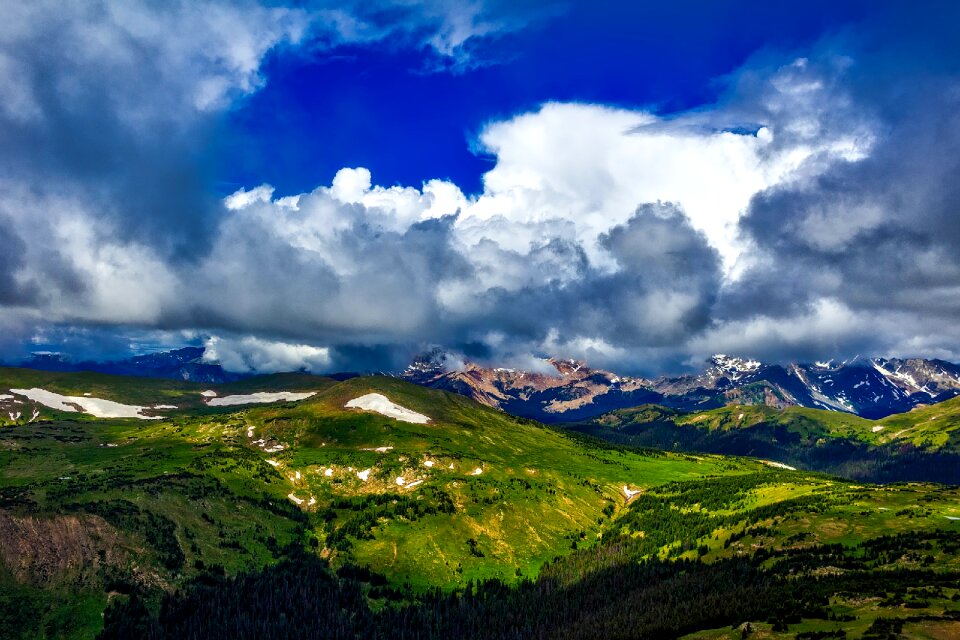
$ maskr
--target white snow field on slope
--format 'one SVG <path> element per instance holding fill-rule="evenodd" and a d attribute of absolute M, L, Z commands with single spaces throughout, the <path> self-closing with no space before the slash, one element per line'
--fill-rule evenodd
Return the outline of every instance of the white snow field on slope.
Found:
<path fill-rule="evenodd" d="M 10 389 L 11 393 L 21 395 L 50 408 L 67 412 L 77 412 L 79 406 L 81 411 L 100 418 L 134 418 L 155 420 L 164 418 L 160 416 L 147 416 L 142 414 L 143 410 L 150 407 L 133 406 L 103 399 L 84 396 L 66 396 L 38 388 L 30 389 Z"/>
<path fill-rule="evenodd" d="M 225 397 L 209 397 L 206 403 L 210 406 L 228 406 L 248 404 L 267 403 L 286 401 L 301 401 L 314 395 L 318 392 L 257 392 L 250 394 L 223 396 Z"/>
<path fill-rule="evenodd" d="M 760 462 L 768 466 L 776 468 L 794 471 L 798 470 L 794 467 L 783 463 L 778 462 L 765 460 L 761 460 Z"/>
<path fill-rule="evenodd" d="M 386 396 L 378 393 L 370 393 L 351 400 L 345 404 L 345 408 L 356 408 L 376 412 L 389 417 L 402 421 L 418 424 L 424 424 L 430 421 L 429 417 L 398 405 L 389 400 Z"/>

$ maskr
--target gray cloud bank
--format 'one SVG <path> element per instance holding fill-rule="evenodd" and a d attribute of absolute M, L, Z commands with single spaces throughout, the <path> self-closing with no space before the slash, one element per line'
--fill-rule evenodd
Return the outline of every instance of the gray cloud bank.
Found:
<path fill-rule="evenodd" d="M 377 40 L 399 32 L 432 48 L 452 68 L 468 67 L 469 40 L 521 26 L 476 3 L 465 12 L 445 3 L 427 4 L 418 12 L 397 2 L 401 25 L 378 23 L 349 7 L 284 9 L 248 3 L 36 3 L 17 6 L 0 31 L 0 160 L 7 169 L 0 176 L 0 329 L 6 352 L 59 342 L 83 352 L 205 339 L 210 355 L 237 369 L 373 369 L 397 366 L 426 345 L 441 344 L 476 358 L 523 366 L 540 353 L 580 358 L 633 373 L 674 370 L 720 350 L 768 359 L 840 357 L 860 353 L 960 358 L 960 154 L 960 57 L 942 15 L 903 31 L 925 34 L 921 43 L 892 29 L 905 18 L 885 15 L 853 34 L 837 34 L 804 54 L 758 57 L 730 76 L 728 92 L 718 104 L 670 116 L 599 105 L 553 103 L 487 126 L 476 143 L 496 159 L 480 194 L 468 195 L 449 182 L 431 179 L 415 187 L 379 187 L 365 168 L 346 168 L 308 194 L 277 194 L 267 185 L 249 185 L 224 200 L 215 198 L 208 154 L 224 110 L 268 81 L 258 70 L 265 54 Z"/>

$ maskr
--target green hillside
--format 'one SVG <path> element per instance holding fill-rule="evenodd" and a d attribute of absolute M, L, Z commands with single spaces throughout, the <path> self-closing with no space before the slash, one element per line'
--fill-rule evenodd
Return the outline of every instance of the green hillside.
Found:
<path fill-rule="evenodd" d="M 532 575 L 549 559 L 596 539 L 625 503 L 624 485 L 636 491 L 667 482 L 720 474 L 757 472 L 759 465 L 746 461 L 656 453 L 642 454 L 587 444 L 536 423 L 516 419 L 458 396 L 387 378 L 358 378 L 339 383 L 309 376 L 271 376 L 213 388 L 222 395 L 283 388 L 317 391 L 317 395 L 304 402 L 217 408 L 203 406 L 199 392 L 209 387 L 185 383 L 9 370 L 0 374 L 4 387 L 37 387 L 72 395 L 90 394 L 122 402 L 175 403 L 188 409 L 168 411 L 166 420 L 105 419 L 44 409 L 38 422 L 4 427 L 0 435 L 0 502 L 10 535 L 2 541 L 12 556 L 21 548 L 33 548 L 36 561 L 17 560 L 7 580 L 57 589 L 74 582 L 175 585 L 216 565 L 229 573 L 274 562 L 290 544 L 317 550 L 338 566 L 349 562 L 373 568 L 398 585 L 450 587 L 491 576 L 514 582 L 518 575 Z M 388 395 L 392 401 L 431 417 L 427 425 L 405 423 L 375 413 L 342 408 L 348 400 L 374 391 Z M 76 553 L 61 572 L 40 533 L 66 528 Z M 93 589 L 86 605 L 90 624 L 96 625 L 106 596 Z"/>
<path fill-rule="evenodd" d="M 686 412 L 650 405 L 615 411 L 588 422 L 572 425 L 568 428 L 615 442 L 670 450 L 756 456 L 811 470 L 817 470 L 869 481 L 892 481 L 915 480 L 960 483 L 960 397 L 934 405 L 919 407 L 907 413 L 892 415 L 876 421 L 845 413 L 798 407 L 777 408 L 760 405 L 734 405 L 698 412 Z"/>
<path fill-rule="evenodd" d="M 907 413 L 896 414 L 877 420 L 870 420 L 846 413 L 799 407 L 775 408 L 764 406 L 733 405 L 693 414 L 679 415 L 676 424 L 726 430 L 749 427 L 761 424 L 785 427 L 807 438 L 826 437 L 851 439 L 875 445 L 884 444 L 910 444 L 919 447 L 941 450 L 960 451 L 960 398 L 954 398 L 937 404 L 919 407 Z"/>
<path fill-rule="evenodd" d="M 451 637 L 456 631 L 427 621 L 475 584 L 505 611 L 525 607 L 528 595 L 547 588 L 557 611 L 575 612 L 576 593 L 594 583 L 630 581 L 635 568 L 670 574 L 688 565 L 718 580 L 735 564 L 746 562 L 765 577 L 774 559 L 814 553 L 823 545 L 841 545 L 859 559 L 870 553 L 857 547 L 900 532 L 921 546 L 943 572 L 960 571 L 952 544 L 960 523 L 960 495 L 930 484 L 874 488 L 811 473 L 784 471 L 755 459 L 625 448 L 514 417 L 459 396 L 380 376 L 341 381 L 302 375 L 267 376 L 221 386 L 79 374 L 0 370 L 0 391 L 35 388 L 144 406 L 177 405 L 155 411 L 162 419 L 96 418 L 85 413 L 42 409 L 37 419 L 0 428 L 0 637 L 93 637 L 107 620 L 106 637 L 132 637 L 156 623 L 157 612 L 187 607 L 177 619 L 186 625 L 218 623 L 223 634 L 243 623 L 250 609 L 248 588 L 283 592 L 292 572 L 309 572 L 313 589 L 263 603 L 259 625 L 291 601 L 309 609 L 317 598 L 354 603 L 316 612 L 316 621 L 349 609 L 343 637 L 363 636 L 362 630 L 390 638 L 396 628 L 417 629 L 418 637 Z M 224 395 L 297 390 L 314 394 L 302 401 L 213 407 L 200 394 L 208 390 Z M 373 411 L 345 408 L 345 403 L 373 392 L 430 419 L 424 424 L 400 421 Z M 195 600 L 235 603 L 239 610 L 226 622 Z M 463 607 L 464 626 L 491 615 L 472 605 Z M 292 612 L 285 618 L 301 635 L 317 634 Z M 180 627 L 167 637 L 222 637 Z M 25 416 L 36 405 L 21 395 L 9 394 Z M 476 637 L 505 637 L 490 628 L 481 623 Z M 646 407 L 658 421 L 682 416 Z M 597 603 L 588 615 L 620 616 Z M 555 637 L 557 629 L 544 619 L 544 637 Z M 899 569 L 890 559 L 869 569 Z M 632 586 L 628 599 L 653 586 Z M 928 579 L 888 574 L 915 584 Z M 731 608 L 728 618 L 747 614 Z M 674 615 L 659 608 L 649 615 Z"/>
<path fill-rule="evenodd" d="M 452 592 L 432 591 L 408 602 L 387 594 L 388 605 L 370 597 L 384 593 L 373 580 L 340 571 L 336 577 L 310 556 L 297 557 L 256 573 L 193 584 L 184 592 L 164 598 L 161 614 L 152 614 L 137 600 L 118 601 L 108 612 L 104 639 L 123 638 L 145 629 L 154 638 L 310 637 L 353 638 L 668 638 L 686 634 L 706 638 L 898 638 L 904 629 L 910 637 L 951 638 L 960 630 L 960 538 L 958 491 L 927 485 L 869 487 L 806 474 L 784 472 L 730 476 L 661 485 L 633 499 L 598 543 L 571 552 L 545 566 L 536 578 L 509 587 L 495 580 Z"/>
<path fill-rule="evenodd" d="M 932 405 L 919 407 L 908 413 L 892 415 L 875 423 L 875 426 L 883 426 L 883 430 L 877 434 L 881 443 L 897 443 L 908 442 L 920 447 L 939 449 L 960 452 L 960 397 Z"/>

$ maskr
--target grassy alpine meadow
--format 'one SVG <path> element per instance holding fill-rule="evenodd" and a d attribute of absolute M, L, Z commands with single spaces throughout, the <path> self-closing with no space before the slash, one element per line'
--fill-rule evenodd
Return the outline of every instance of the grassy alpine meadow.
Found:
<path fill-rule="evenodd" d="M 495 577 L 510 582 L 520 575 L 535 575 L 541 564 L 577 544 L 596 540 L 632 493 L 666 482 L 714 475 L 753 472 L 760 468 L 755 462 L 700 456 L 628 451 L 570 437 L 534 422 L 519 420 L 456 395 L 423 389 L 390 378 L 360 378 L 346 381 L 293 408 L 248 409 L 244 417 L 256 435 L 286 447 L 271 458 L 291 484 L 291 495 L 309 504 L 312 499 L 323 525 L 315 531 L 321 541 L 328 540 L 334 557 L 348 551 L 355 561 L 382 571 L 392 580 L 419 588 L 464 584 L 471 580 Z M 399 404 L 431 417 L 428 424 L 410 424 L 372 413 L 342 410 L 348 400 L 372 392 L 383 393 Z"/>
<path fill-rule="evenodd" d="M 429 607 L 432 599 L 493 581 L 512 589 L 553 580 L 564 589 L 576 589 L 585 579 L 637 563 L 726 563 L 761 557 L 760 568 L 782 556 L 822 547 L 851 548 L 888 535 L 955 535 L 960 527 L 960 496 L 956 489 L 927 484 L 870 485 L 810 472 L 787 470 L 768 460 L 623 447 L 513 417 L 460 396 L 385 377 L 359 377 L 340 381 L 291 373 L 214 386 L 105 376 L 0 370 L 3 389 L 39 388 L 68 396 L 100 398 L 152 408 L 144 418 L 97 418 L 86 413 L 51 409 L 13 393 L 21 418 L 0 428 L 0 583 L 0 637 L 94 637 L 102 627 L 105 608 L 145 606 L 144 615 L 156 615 L 161 601 L 178 591 L 277 569 L 282 577 L 290 562 L 318 562 L 343 585 L 359 579 L 364 604 L 382 620 L 399 607 Z M 420 424 L 344 405 L 369 394 L 381 394 L 400 407 L 429 418 Z M 960 572 L 955 548 L 936 544 L 908 563 Z M 303 400 L 232 405 L 229 395 L 286 392 L 311 393 Z M 215 396 L 227 405 L 210 406 Z"/>

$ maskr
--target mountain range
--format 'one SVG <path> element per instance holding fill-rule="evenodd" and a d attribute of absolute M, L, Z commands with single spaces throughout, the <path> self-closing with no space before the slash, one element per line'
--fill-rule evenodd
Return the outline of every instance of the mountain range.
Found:
<path fill-rule="evenodd" d="M 850 413 L 874 420 L 919 406 L 933 404 L 960 395 L 960 366 L 940 359 L 857 358 L 839 362 L 769 364 L 750 359 L 719 354 L 708 359 L 702 373 L 648 378 L 622 375 L 606 370 L 592 368 L 582 361 L 556 358 L 545 359 L 543 370 L 535 371 L 486 366 L 454 356 L 439 348 L 417 356 L 403 372 L 391 374 L 423 386 L 454 392 L 511 414 L 550 423 L 573 422 L 597 417 L 610 411 L 651 403 L 685 411 L 698 411 L 732 405 L 762 405 L 778 408 L 797 406 Z M 207 383 L 228 383 L 248 377 L 252 374 L 229 371 L 219 364 L 204 359 L 204 347 L 190 346 L 111 361 L 73 360 L 61 354 L 38 353 L 14 366 L 54 372 L 91 372 Z M 334 375 L 341 380 L 353 374 Z"/>
<path fill-rule="evenodd" d="M 117 375 L 165 379 L 177 379 L 194 382 L 215 383 L 224 383 L 238 380 L 250 374 L 226 371 L 219 363 L 204 361 L 205 348 L 198 346 L 188 346 L 183 348 L 134 356 L 129 358 L 109 361 L 74 360 L 64 354 L 45 352 L 34 353 L 29 359 L 12 364 L 17 367 L 55 372 L 80 372 L 84 371 Z"/>
<path fill-rule="evenodd" d="M 710 358 L 701 374 L 651 378 L 630 377 L 591 367 L 580 361 L 553 358 L 545 361 L 551 369 L 548 373 L 485 367 L 468 362 L 452 370 L 446 365 L 451 360 L 442 350 L 435 350 L 418 358 L 400 375 L 407 380 L 430 387 L 456 392 L 515 415 L 552 423 L 584 420 L 612 410 L 645 404 L 655 404 L 691 412 L 731 405 L 764 405 L 777 408 L 796 406 L 850 413 L 873 419 L 910 410 L 917 406 L 938 403 L 960 394 L 960 366 L 943 360 L 914 358 L 907 359 L 859 358 L 841 362 L 773 364 L 719 354 Z"/>

